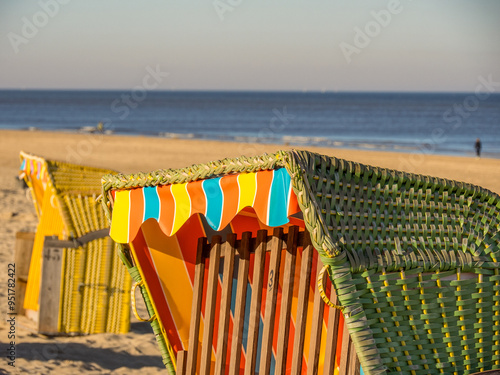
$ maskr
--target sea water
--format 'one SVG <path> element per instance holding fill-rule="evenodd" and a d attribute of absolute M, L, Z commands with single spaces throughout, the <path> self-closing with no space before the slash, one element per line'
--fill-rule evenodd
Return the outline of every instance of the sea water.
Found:
<path fill-rule="evenodd" d="M 328 147 L 470 156 L 474 155 L 475 138 L 481 138 L 484 157 L 500 158 L 500 94 L 483 95 L 479 98 L 473 93 L 386 93 L 282 92 L 130 91 L 80 91 L 0 90 L 0 129 L 32 129 L 64 131 L 76 131 L 94 128 L 100 122 L 107 133 L 176 138 L 210 139 L 243 142 L 277 143 L 305 147 L 311 145 Z"/>

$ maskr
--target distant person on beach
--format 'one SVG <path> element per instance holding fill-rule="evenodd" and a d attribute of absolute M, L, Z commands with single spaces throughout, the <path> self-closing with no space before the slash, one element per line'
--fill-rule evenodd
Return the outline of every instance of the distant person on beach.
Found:
<path fill-rule="evenodd" d="M 481 151 L 481 146 L 482 148 L 481 142 L 479 138 L 477 138 L 475 143 L 476 155 L 479 159 Z"/>

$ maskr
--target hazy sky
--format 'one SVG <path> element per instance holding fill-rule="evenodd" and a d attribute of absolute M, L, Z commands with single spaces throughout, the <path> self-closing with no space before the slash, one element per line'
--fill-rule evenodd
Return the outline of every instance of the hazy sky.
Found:
<path fill-rule="evenodd" d="M 478 82 L 478 77 L 492 75 L 493 81 L 500 81 L 500 1 L 496 0 L 392 0 L 388 1 L 280 0 L 148 1 L 114 0 L 0 0 L 0 88 L 130 89 L 141 84 L 150 69 L 162 71 L 156 89 L 321 90 L 473 91 Z"/>

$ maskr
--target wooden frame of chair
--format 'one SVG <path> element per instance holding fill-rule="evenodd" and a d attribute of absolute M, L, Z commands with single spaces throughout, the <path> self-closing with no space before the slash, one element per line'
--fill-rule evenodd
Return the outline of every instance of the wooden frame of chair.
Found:
<path fill-rule="evenodd" d="M 250 303 L 246 357 L 244 374 L 270 374 L 273 334 L 275 330 L 276 310 L 282 254 L 284 250 L 283 281 L 281 287 L 281 307 L 278 319 L 278 336 L 284 343 L 289 341 L 290 318 L 295 278 L 298 279 L 298 298 L 291 364 L 291 369 L 286 369 L 288 349 L 286 345 L 278 345 L 275 356 L 275 374 L 301 374 L 307 318 L 307 304 L 309 293 L 314 249 L 311 243 L 309 234 L 292 225 L 285 234 L 282 227 L 275 228 L 272 235 L 268 237 L 267 230 L 260 230 L 255 238 L 248 232 L 243 233 L 241 240 L 237 240 L 235 234 L 229 234 L 223 243 L 220 236 L 214 236 L 209 244 L 206 238 L 200 238 L 198 242 L 188 349 L 177 353 L 177 374 L 224 374 L 227 368 L 229 374 L 239 374 L 242 348 L 244 319 L 250 260 L 250 253 L 254 253 L 253 282 L 253 291 Z M 307 374 L 317 374 L 321 347 L 324 305 L 319 292 L 315 291 Z M 333 374 L 335 364 L 340 311 L 330 307 L 327 332 L 324 374 Z M 349 335 L 343 335 L 339 374 L 346 375 L 359 375 L 360 365 Z M 212 363 L 213 341 L 219 268 L 222 257 L 224 259 L 218 328 L 217 346 L 215 350 L 215 367 Z M 230 348 L 228 348 L 228 330 L 236 253 L 238 257 L 238 266 L 233 329 Z M 260 366 L 256 369 L 260 317 L 263 285 L 267 289 L 261 342 Z M 211 322 L 204 326 L 203 337 L 199 340 L 203 297 L 205 301 L 204 322 Z M 300 269 L 295 273 L 297 247 L 303 247 Z M 267 276 L 265 272 L 266 251 L 270 253 Z M 333 287 L 329 298 L 334 304 L 337 298 Z M 204 287 L 207 258 L 208 262 L 208 278 Z M 318 258 L 318 273 L 323 265 Z M 268 282 L 264 285 L 264 276 Z"/>

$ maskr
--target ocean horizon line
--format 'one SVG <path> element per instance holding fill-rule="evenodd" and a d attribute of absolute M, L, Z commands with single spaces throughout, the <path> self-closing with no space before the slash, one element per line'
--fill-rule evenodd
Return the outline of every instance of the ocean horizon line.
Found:
<path fill-rule="evenodd" d="M 260 94 L 265 93 L 288 94 L 286 93 L 295 94 L 367 94 L 369 95 L 378 94 L 385 95 L 383 94 L 424 95 L 476 95 L 475 91 L 456 91 L 410 90 L 406 91 L 396 90 L 345 90 L 323 89 L 288 90 L 272 89 L 153 89 L 151 90 L 144 90 L 150 93 L 253 93 Z M 134 90 L 136 87 L 128 88 L 38 88 L 0 88 L 0 92 L 4 93 L 9 92 L 73 92 L 77 93 L 94 92 L 110 93 L 117 92 L 128 92 Z M 500 92 L 490 92 L 489 95 L 494 96 L 500 96 Z"/>

